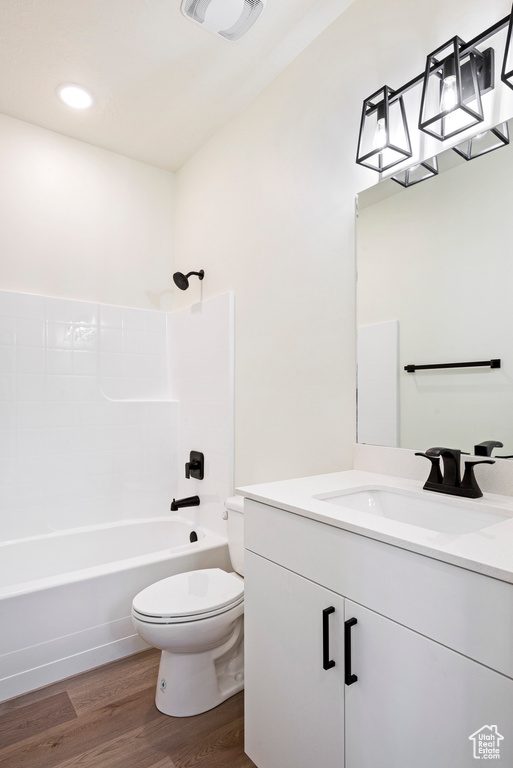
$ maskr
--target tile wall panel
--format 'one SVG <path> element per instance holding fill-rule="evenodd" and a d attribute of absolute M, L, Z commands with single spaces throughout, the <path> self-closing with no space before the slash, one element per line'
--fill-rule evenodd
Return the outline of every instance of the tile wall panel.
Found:
<path fill-rule="evenodd" d="M 0 291 L 0 541 L 66 528 L 105 522 L 123 518 L 167 514 L 169 497 L 176 482 L 179 418 L 178 404 L 172 401 L 168 365 L 167 323 L 165 313 L 100 306 L 96 304 Z"/>
<path fill-rule="evenodd" d="M 171 314 L 0 291 L 0 541 L 80 526 L 131 518 L 168 514 L 170 498 L 199 494 L 202 506 L 186 513 L 198 524 L 206 524 L 223 534 L 226 529 L 222 517 L 224 498 L 233 492 L 233 297 L 228 293 Z M 206 459 L 205 481 L 184 480 L 184 465 L 191 449 L 204 451 Z"/>
<path fill-rule="evenodd" d="M 206 524 L 210 528 L 224 534 L 226 529 L 222 516 L 224 499 L 233 494 L 233 294 L 227 293 L 169 314 L 171 354 L 173 396 L 180 401 L 179 474 L 177 488 L 178 497 L 199 494 L 201 501 L 200 507 L 190 509 L 187 514 L 195 524 Z M 184 466 L 192 449 L 205 454 L 205 476 L 202 481 L 185 478 Z"/>

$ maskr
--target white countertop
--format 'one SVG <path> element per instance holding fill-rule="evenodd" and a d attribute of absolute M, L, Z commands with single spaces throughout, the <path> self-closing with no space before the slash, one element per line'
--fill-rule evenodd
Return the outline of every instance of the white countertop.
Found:
<path fill-rule="evenodd" d="M 357 470 L 242 487 L 236 492 L 247 498 L 262 502 L 311 519 L 409 550 L 505 581 L 513 583 L 513 497 L 485 493 L 481 499 L 468 499 L 422 490 L 423 482 Z M 461 534 L 443 533 L 372 514 L 347 508 L 314 497 L 319 495 L 371 487 L 387 488 L 416 493 L 453 506 L 461 505 L 472 509 L 493 511 L 504 517 L 504 521 L 497 522 L 474 532 Z"/>

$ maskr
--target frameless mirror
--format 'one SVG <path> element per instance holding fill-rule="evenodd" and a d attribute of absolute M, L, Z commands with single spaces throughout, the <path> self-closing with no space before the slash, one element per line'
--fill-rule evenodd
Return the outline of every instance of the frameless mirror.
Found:
<path fill-rule="evenodd" d="M 456 447 L 474 454 L 474 445 L 491 439 L 504 444 L 494 449 L 494 457 L 513 455 L 513 294 L 512 203 L 513 148 L 511 144 L 467 162 L 451 149 L 439 156 L 439 174 L 406 189 L 390 179 L 358 195 L 357 250 L 358 396 L 358 442 L 417 449 L 438 445 Z M 497 360 L 501 363 L 453 368 L 422 368 L 409 373 L 404 366 L 433 366 L 457 363 L 486 363 Z"/>

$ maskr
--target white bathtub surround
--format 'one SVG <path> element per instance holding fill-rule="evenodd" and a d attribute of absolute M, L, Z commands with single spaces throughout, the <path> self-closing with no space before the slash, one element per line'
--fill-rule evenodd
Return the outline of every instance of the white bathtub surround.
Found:
<path fill-rule="evenodd" d="M 201 524 L 226 536 L 226 524 L 222 518 L 224 500 L 233 494 L 233 428 L 234 374 L 233 370 L 234 348 L 233 294 L 227 293 L 169 314 L 169 340 L 172 350 L 170 357 L 172 368 L 172 395 L 180 404 L 180 424 L 178 478 L 173 494 L 180 498 L 198 494 L 202 505 L 181 510 L 181 514 L 195 524 Z M 185 464 L 192 449 L 202 452 L 205 458 L 205 475 L 203 480 L 185 479 Z"/>
<path fill-rule="evenodd" d="M 26 294 L 0 292 L 0 499 L 0 541 L 132 517 L 160 515 L 169 511 L 168 499 L 176 482 L 179 417 L 178 403 L 171 401 L 167 356 L 166 314 L 162 313 L 103 306 Z"/>
<path fill-rule="evenodd" d="M 226 539 L 206 530 L 197 529 L 198 542 L 189 544 L 190 525 L 177 516 L 155 520 L 136 520 L 37 537 L 16 542 L 0 544 L 0 560 L 11 565 L 5 576 L 9 583 L 0 589 L 0 609 L 2 617 L 0 668 L 0 701 L 9 698 L 140 650 L 147 647 L 135 632 L 129 615 L 134 594 L 157 580 L 189 570 L 216 567 L 230 569 Z"/>
<path fill-rule="evenodd" d="M 168 512 L 171 498 L 198 493 L 205 497 L 202 512 L 212 507 L 211 521 L 222 532 L 221 520 L 223 500 L 232 493 L 233 393 L 233 320 L 231 293 L 174 313 L 164 313 L 0 291 L 0 542 L 62 529 L 141 516 L 159 516 Z M 184 465 L 192 448 L 206 453 L 206 477 L 202 484 L 184 479 Z"/>
<path fill-rule="evenodd" d="M 0 613 L 11 634 L 2 633 L 0 652 L 0 698 L 8 697 L 130 653 L 142 647 L 129 619 L 132 597 L 152 582 L 180 571 L 208 567 L 230 568 L 226 547 L 226 524 L 223 518 L 223 500 L 232 493 L 233 331 L 232 296 L 228 293 L 176 313 L 164 313 L 0 291 L 0 559 L 11 564 L 0 581 Z M 172 498 L 197 494 L 202 498 L 201 507 L 191 510 L 182 522 L 213 537 L 207 559 L 187 554 L 175 564 L 174 533 L 161 531 Z M 191 449 L 205 452 L 205 480 L 201 483 L 184 479 L 184 467 Z M 146 567 L 152 537 L 157 539 L 158 566 Z M 153 520 L 152 528 L 134 536 L 137 521 Z"/>

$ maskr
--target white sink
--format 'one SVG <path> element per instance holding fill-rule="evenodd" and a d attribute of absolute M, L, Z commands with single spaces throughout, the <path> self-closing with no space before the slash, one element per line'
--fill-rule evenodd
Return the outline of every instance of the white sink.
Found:
<path fill-rule="evenodd" d="M 484 507 L 473 501 L 462 501 L 456 497 L 443 496 L 439 499 L 427 492 L 417 494 L 388 488 L 372 487 L 374 488 L 363 488 L 353 491 L 341 491 L 314 496 L 314 498 L 333 505 L 389 519 L 438 532 L 457 534 L 470 533 L 504 521 L 512 515 L 505 510 L 503 514 L 489 507 Z"/>

